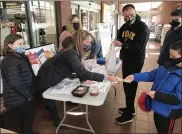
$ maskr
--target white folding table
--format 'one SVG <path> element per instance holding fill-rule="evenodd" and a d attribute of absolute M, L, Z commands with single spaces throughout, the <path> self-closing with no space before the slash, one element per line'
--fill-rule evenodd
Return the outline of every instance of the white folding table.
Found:
<path fill-rule="evenodd" d="M 59 101 L 63 101 L 64 111 L 64 116 L 62 120 L 56 130 L 56 134 L 57 134 L 60 127 L 63 126 L 69 127 L 73 128 L 90 132 L 95 133 L 95 132 L 92 127 L 89 121 L 88 116 L 88 105 L 95 106 L 99 106 L 103 105 L 106 99 L 112 84 L 112 83 L 108 81 L 103 83 L 106 85 L 104 86 L 105 90 L 105 92 L 100 92 L 99 95 L 94 97 L 89 94 L 89 92 L 84 96 L 82 98 L 71 96 L 73 95 L 59 94 L 52 93 L 50 89 L 46 90 L 43 94 L 43 98 L 48 99 Z M 89 129 L 79 127 L 66 124 L 62 123 L 65 121 L 67 113 L 68 112 L 66 106 L 66 102 L 68 101 L 74 103 L 76 103 L 86 105 L 86 110 L 85 112 L 86 116 L 86 120 L 89 127 Z M 120 61 L 117 65 L 117 70 L 115 74 L 116 74 L 121 64 L 121 62 Z M 80 106 L 76 107 L 77 108 Z"/>

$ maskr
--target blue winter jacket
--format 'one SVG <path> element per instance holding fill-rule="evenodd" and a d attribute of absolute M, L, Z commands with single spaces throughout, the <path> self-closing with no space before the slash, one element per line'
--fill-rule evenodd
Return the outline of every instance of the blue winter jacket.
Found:
<path fill-rule="evenodd" d="M 169 116 L 173 110 L 179 110 L 180 108 L 180 116 L 182 113 L 181 114 L 182 104 L 182 68 L 180 68 L 173 70 L 173 68 L 171 67 L 167 68 L 164 66 L 160 66 L 160 67 L 150 72 L 138 73 L 134 74 L 134 81 L 138 82 L 140 81 L 153 82 L 152 88 L 151 89 L 152 91 L 156 91 L 162 93 L 173 95 L 179 100 L 179 103 L 175 105 L 171 104 L 167 104 L 161 101 L 155 99 L 155 96 L 153 100 L 152 98 L 151 106 L 151 110 L 165 117 L 169 117 Z"/>

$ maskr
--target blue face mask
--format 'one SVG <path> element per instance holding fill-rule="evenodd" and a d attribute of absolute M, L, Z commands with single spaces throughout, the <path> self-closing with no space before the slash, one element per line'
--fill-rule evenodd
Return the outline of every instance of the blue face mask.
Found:
<path fill-rule="evenodd" d="M 91 49 L 91 45 L 84 45 L 83 49 L 86 51 L 90 50 Z"/>
<path fill-rule="evenodd" d="M 23 46 L 19 46 L 21 47 L 16 48 L 16 52 L 19 53 L 24 53 L 25 52 L 25 48 Z"/>

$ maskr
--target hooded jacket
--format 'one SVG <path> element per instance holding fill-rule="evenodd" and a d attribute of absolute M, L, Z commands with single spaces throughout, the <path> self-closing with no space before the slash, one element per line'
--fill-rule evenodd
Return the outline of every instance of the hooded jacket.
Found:
<path fill-rule="evenodd" d="M 131 24 L 126 23 L 120 28 L 117 39 L 118 40 L 122 43 L 122 47 L 120 51 L 120 58 L 124 61 L 130 61 L 128 60 L 135 61 L 139 61 L 144 62 L 145 57 L 146 47 L 149 38 L 150 32 L 148 27 L 142 20 L 141 22 L 141 17 L 138 15 L 136 15 L 136 19 L 134 23 L 130 25 Z"/>
<path fill-rule="evenodd" d="M 10 53 L 6 56 L 5 56 L 1 62 L 1 70 L 3 85 L 3 95 L 4 101 L 6 108 L 10 108 L 18 106 L 22 104 L 27 101 L 29 100 L 27 99 L 33 98 L 37 88 L 36 78 L 33 72 L 32 68 L 28 59 L 26 55 L 15 53 Z"/>
<path fill-rule="evenodd" d="M 172 44 L 180 40 L 182 40 L 182 26 L 178 28 L 179 29 L 174 30 L 171 28 L 166 34 L 163 45 L 161 49 L 160 54 L 158 59 L 158 63 L 159 65 L 163 65 L 165 62 L 169 61 L 170 55 L 169 53 L 170 47 Z"/>
<path fill-rule="evenodd" d="M 151 109 L 155 112 L 165 117 L 168 117 L 174 119 L 180 118 L 182 115 L 182 72 L 182 68 L 177 68 L 170 65 L 172 64 L 168 63 L 150 72 L 138 73 L 134 74 L 134 80 L 137 82 L 142 81 L 146 81 L 153 82 L 153 84 L 151 90 L 156 92 L 154 96 L 154 100 L 153 98 L 151 104 Z"/>

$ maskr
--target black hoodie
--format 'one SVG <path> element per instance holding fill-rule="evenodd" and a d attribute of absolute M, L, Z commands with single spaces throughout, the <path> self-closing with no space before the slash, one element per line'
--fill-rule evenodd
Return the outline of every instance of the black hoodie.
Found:
<path fill-rule="evenodd" d="M 120 57 L 123 61 L 123 62 L 127 61 L 131 61 L 144 62 L 145 57 L 146 47 L 149 38 L 150 32 L 148 27 L 142 20 L 141 22 L 141 17 L 138 15 L 136 15 L 136 19 L 134 23 L 130 25 L 131 24 L 126 23 L 121 27 L 119 32 L 118 35 L 117 40 L 119 40 L 122 44 L 122 48 L 120 51 Z"/>
<path fill-rule="evenodd" d="M 170 59 L 170 52 L 169 54 L 170 47 L 172 44 L 180 40 L 182 40 L 182 26 L 178 28 L 179 29 L 173 30 L 172 28 L 166 33 L 163 45 L 161 49 L 160 54 L 158 59 L 158 63 L 160 66 L 164 64 L 164 63 L 169 61 Z"/>

